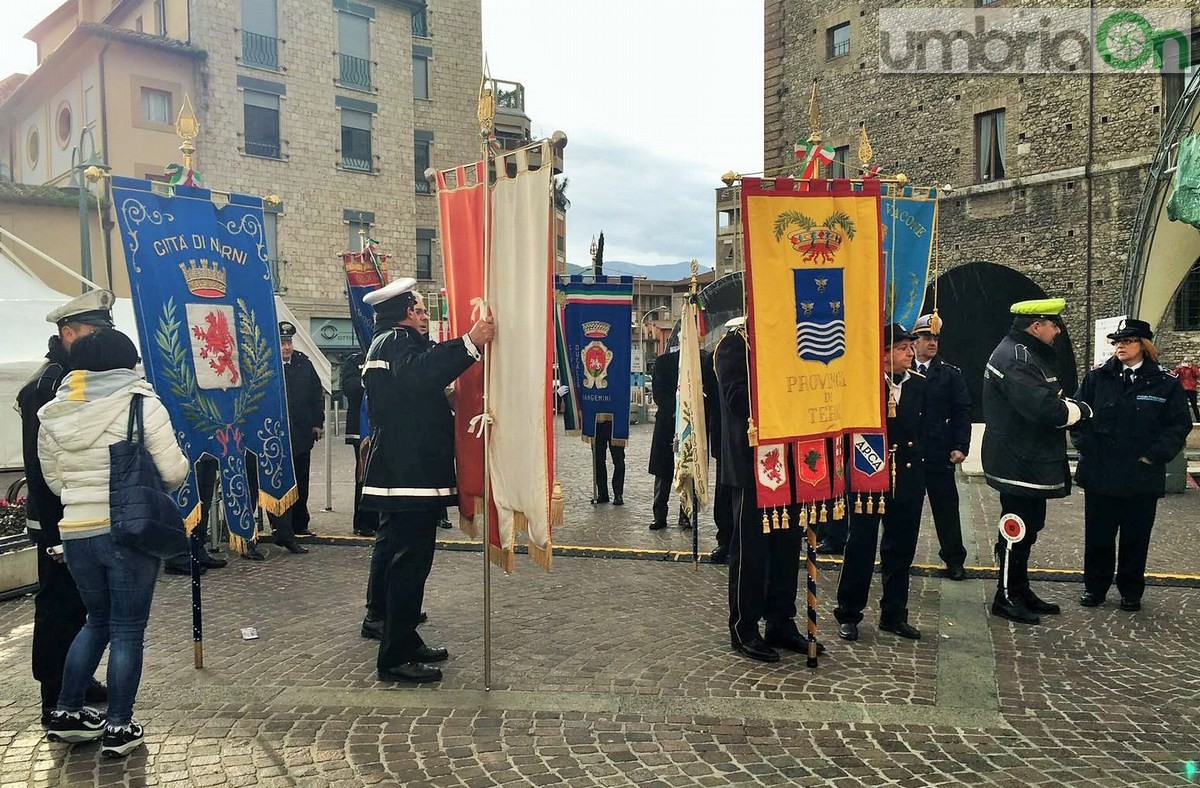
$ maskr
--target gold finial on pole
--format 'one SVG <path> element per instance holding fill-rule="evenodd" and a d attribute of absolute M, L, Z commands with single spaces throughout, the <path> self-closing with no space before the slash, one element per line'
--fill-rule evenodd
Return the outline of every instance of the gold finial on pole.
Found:
<path fill-rule="evenodd" d="M 485 57 L 484 71 L 481 77 L 477 110 L 477 116 L 481 133 L 488 134 L 493 131 L 496 111 L 496 100 L 494 83 L 490 76 L 490 70 Z"/>
<path fill-rule="evenodd" d="M 807 140 L 809 143 L 820 144 L 822 139 L 819 128 L 820 124 L 820 119 L 817 98 L 817 80 L 814 78 L 810 96 L 809 111 L 810 135 Z"/>
<path fill-rule="evenodd" d="M 192 157 L 196 150 L 194 142 L 198 135 L 200 128 L 189 95 L 185 93 L 184 100 L 175 124 L 175 128 L 177 135 L 182 141 L 179 149 L 183 155 L 183 165 L 186 171 L 192 169 Z"/>
<path fill-rule="evenodd" d="M 873 157 L 873 149 L 867 131 L 865 121 L 860 124 L 858 155 L 860 163 L 865 166 L 869 164 Z"/>
<path fill-rule="evenodd" d="M 690 263 L 691 291 L 693 295 L 698 294 L 698 282 L 699 264 L 697 259 L 693 258 Z"/>

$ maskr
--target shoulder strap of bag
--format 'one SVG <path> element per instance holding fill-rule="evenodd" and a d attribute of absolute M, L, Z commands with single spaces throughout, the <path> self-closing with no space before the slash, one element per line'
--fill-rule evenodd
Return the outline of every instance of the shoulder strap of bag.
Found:
<path fill-rule="evenodd" d="M 138 394 L 134 394 L 131 398 L 127 429 L 127 440 L 133 443 L 141 443 L 144 439 L 143 412 L 143 403 L 144 395 Z"/>

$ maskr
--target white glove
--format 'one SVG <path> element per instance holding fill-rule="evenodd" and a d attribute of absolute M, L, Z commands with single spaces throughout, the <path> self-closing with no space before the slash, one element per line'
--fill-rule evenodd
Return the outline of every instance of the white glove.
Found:
<path fill-rule="evenodd" d="M 1064 403 L 1067 408 L 1067 421 L 1063 427 L 1070 427 L 1081 421 L 1092 418 L 1093 412 L 1090 406 L 1087 402 L 1073 400 L 1068 398 L 1064 398 Z"/>

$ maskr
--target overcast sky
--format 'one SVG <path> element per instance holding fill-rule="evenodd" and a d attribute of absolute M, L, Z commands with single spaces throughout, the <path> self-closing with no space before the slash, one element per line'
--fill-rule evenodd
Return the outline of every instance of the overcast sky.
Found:
<path fill-rule="evenodd" d="M 585 265 L 592 236 L 605 231 L 605 259 L 648 264 L 680 262 L 695 257 L 708 266 L 713 264 L 714 192 L 724 171 L 754 172 L 762 169 L 763 0 L 609 0 L 599 3 L 569 2 L 549 3 L 544 0 L 483 0 L 484 49 L 494 78 L 520 82 L 526 87 L 526 111 L 533 120 L 535 137 L 562 130 L 570 137 L 565 157 L 572 206 L 568 214 L 568 260 Z M 0 76 L 35 67 L 35 49 L 22 35 L 62 0 L 0 0 Z"/>

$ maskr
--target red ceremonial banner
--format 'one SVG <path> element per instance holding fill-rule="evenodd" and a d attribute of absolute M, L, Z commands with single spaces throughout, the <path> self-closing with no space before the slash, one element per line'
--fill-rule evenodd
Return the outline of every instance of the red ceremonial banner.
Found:
<path fill-rule="evenodd" d="M 438 172 L 436 178 L 440 229 L 451 337 L 457 337 L 468 332 L 475 322 L 476 299 L 482 299 L 484 288 L 483 224 L 484 220 L 484 162 L 476 162 L 473 167 L 459 167 L 453 171 L 455 183 L 448 184 L 447 172 Z M 474 524 L 481 512 L 484 483 L 484 442 L 471 431 L 470 421 L 483 412 L 483 364 L 474 364 L 455 382 L 455 444 L 461 529 L 473 536 L 478 535 Z M 490 519 L 492 544 L 500 544 L 494 511 Z"/>
<path fill-rule="evenodd" d="M 845 446 L 846 440 L 845 436 L 839 436 L 831 440 L 832 458 L 831 494 L 833 498 L 840 498 L 846 494 L 846 457 Z"/>
<path fill-rule="evenodd" d="M 793 502 L 787 467 L 787 443 L 761 444 L 755 447 L 755 456 L 757 507 L 763 509 L 788 505 Z"/>
<path fill-rule="evenodd" d="M 796 472 L 796 503 L 805 504 L 821 502 L 830 498 L 830 469 L 825 438 L 817 438 L 809 440 L 798 441 L 791 444 Z"/>

